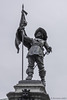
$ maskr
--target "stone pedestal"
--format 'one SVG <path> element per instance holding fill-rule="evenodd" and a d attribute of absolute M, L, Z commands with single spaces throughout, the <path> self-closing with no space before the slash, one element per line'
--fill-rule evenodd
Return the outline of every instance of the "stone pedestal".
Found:
<path fill-rule="evenodd" d="M 19 81 L 19 83 L 18 84 L 14 86 L 15 92 L 9 92 L 7 95 L 8 99 L 11 100 L 22 100 L 20 99 L 27 100 L 50 100 L 48 93 L 47 95 L 44 85 L 40 82 L 42 81 L 37 80 L 33 80 L 27 81 L 29 80 L 22 80 L 24 81 Z M 29 97 L 27 93 L 26 91 L 25 94 L 23 92 L 24 90 L 29 91 Z M 27 97 L 27 98 L 23 96 L 26 95 Z"/>

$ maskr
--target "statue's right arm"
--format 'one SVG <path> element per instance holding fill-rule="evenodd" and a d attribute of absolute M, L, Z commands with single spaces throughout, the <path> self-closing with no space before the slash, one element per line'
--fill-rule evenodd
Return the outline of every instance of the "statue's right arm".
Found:
<path fill-rule="evenodd" d="M 33 42 L 33 38 L 27 37 L 29 36 L 24 35 L 24 40 L 31 44 Z"/>

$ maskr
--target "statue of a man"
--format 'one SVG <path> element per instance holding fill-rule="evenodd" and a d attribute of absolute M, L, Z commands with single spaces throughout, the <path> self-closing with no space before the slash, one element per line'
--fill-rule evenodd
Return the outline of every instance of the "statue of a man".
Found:
<path fill-rule="evenodd" d="M 27 56 L 28 60 L 28 67 L 26 71 L 27 75 L 28 75 L 26 79 L 27 80 L 32 80 L 33 75 L 34 71 L 34 65 L 36 61 L 39 71 L 39 75 L 43 84 L 45 85 L 45 72 L 46 72 L 44 68 L 44 61 L 43 63 L 44 57 L 44 47 L 49 54 L 52 50 L 52 49 L 47 43 L 47 34 L 45 30 L 43 28 L 39 27 L 35 32 L 34 36 L 36 37 L 34 39 L 29 37 L 25 34 L 22 33 L 21 30 L 20 30 L 19 34 L 17 31 L 17 35 L 16 35 L 19 42 L 19 44 L 22 40 L 21 38 L 22 34 L 23 34 L 23 37 L 24 41 L 23 39 L 23 44 L 28 48 L 28 52 Z M 18 47 L 18 45 L 16 41 L 15 44 L 16 42 L 16 47 Z"/>

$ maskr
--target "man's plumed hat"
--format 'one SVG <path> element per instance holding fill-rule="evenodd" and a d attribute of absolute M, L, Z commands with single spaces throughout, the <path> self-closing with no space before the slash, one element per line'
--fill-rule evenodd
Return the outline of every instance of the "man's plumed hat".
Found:
<path fill-rule="evenodd" d="M 40 33 L 37 32 L 41 32 L 43 36 L 43 38 L 41 39 L 46 40 L 47 38 L 47 34 L 45 30 L 43 28 L 39 27 L 35 32 L 34 36 L 36 37 L 36 35 Z"/>

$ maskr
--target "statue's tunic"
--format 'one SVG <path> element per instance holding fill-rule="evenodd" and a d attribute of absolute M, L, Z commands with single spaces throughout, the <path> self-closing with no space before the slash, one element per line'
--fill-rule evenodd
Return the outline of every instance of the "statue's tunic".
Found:
<path fill-rule="evenodd" d="M 35 55 L 42 56 L 42 58 L 44 54 L 43 50 L 44 51 L 43 45 L 44 47 L 45 41 L 41 39 L 36 38 L 38 39 L 34 38 L 36 39 L 32 39 L 31 44 L 32 45 L 30 49 L 29 50 L 28 55 L 27 53 L 27 57 L 30 56 Z"/>
<path fill-rule="evenodd" d="M 43 48 L 44 46 L 47 51 L 49 47 L 49 46 L 45 40 L 37 38 L 33 39 L 34 38 L 29 38 L 29 37 L 24 35 L 24 40 L 28 42 L 28 44 L 29 42 L 31 46 L 30 47 L 27 55 L 27 59 L 29 56 L 36 55 L 43 57 L 44 55 L 44 48 Z"/>

